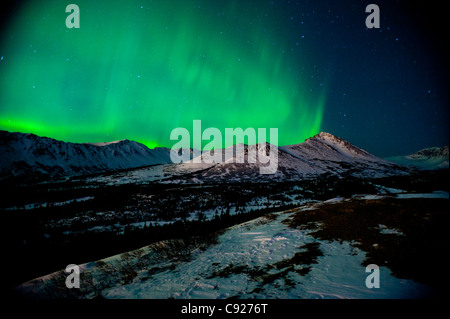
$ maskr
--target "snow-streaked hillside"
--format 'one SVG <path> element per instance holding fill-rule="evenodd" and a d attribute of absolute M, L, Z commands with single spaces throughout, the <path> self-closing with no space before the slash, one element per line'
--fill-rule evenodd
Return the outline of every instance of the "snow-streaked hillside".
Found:
<path fill-rule="evenodd" d="M 300 144 L 278 147 L 275 158 L 268 163 L 263 164 L 258 154 L 260 147 L 264 147 L 267 156 L 277 148 L 271 144 L 242 145 L 234 146 L 222 150 L 222 160 L 218 163 L 205 163 L 204 158 L 211 152 L 204 152 L 201 156 L 199 151 L 190 150 L 189 155 L 193 160 L 179 164 L 173 164 L 170 157 L 171 150 L 163 147 L 151 149 L 135 141 L 125 140 L 103 143 L 87 144 L 68 143 L 31 134 L 13 133 L 0 131 L 0 172 L 2 179 L 16 177 L 31 180 L 68 177 L 142 167 L 158 164 L 167 164 L 156 168 L 145 168 L 98 177 L 100 180 L 107 179 L 106 183 L 145 183 L 155 181 L 164 181 L 188 183 L 205 182 L 277 181 L 296 180 L 316 177 L 321 174 L 338 175 L 350 175 L 358 177 L 377 177 L 401 174 L 407 172 L 406 168 L 375 156 L 329 133 L 322 132 Z M 274 174 L 261 174 L 261 167 L 273 166 L 276 170 Z"/>
<path fill-rule="evenodd" d="M 310 299 L 325 298 L 422 298 L 433 292 L 430 286 L 408 279 L 394 277 L 390 268 L 380 266 L 381 289 L 366 288 L 367 271 L 363 263 L 368 253 L 358 248 L 358 243 L 338 240 L 320 240 L 313 234 L 323 226 L 310 224 L 305 227 L 293 227 L 292 223 L 296 216 L 325 207 L 355 203 L 377 202 L 387 196 L 381 194 L 375 198 L 371 196 L 359 196 L 352 199 L 334 198 L 321 203 L 311 204 L 261 217 L 229 228 L 208 238 L 192 240 L 167 240 L 97 261 L 80 265 L 82 275 L 81 288 L 69 290 L 64 285 L 67 274 L 61 271 L 29 281 L 17 287 L 18 292 L 32 298 L 92 298 L 100 295 L 105 298 L 120 299 L 154 299 L 179 298 L 183 299 L 264 298 L 306 298 Z M 408 234 L 379 223 L 376 228 L 370 228 L 374 239 L 386 244 L 380 237 L 388 238 L 398 244 Z M 439 192 L 428 194 L 409 194 L 411 198 L 431 198 L 448 200 L 448 193 Z M 399 201 L 408 201 L 399 197 Z"/>
<path fill-rule="evenodd" d="M 443 147 L 434 147 L 423 149 L 415 153 L 405 156 L 393 156 L 386 159 L 401 165 L 410 166 L 416 167 L 420 169 L 430 170 L 437 169 L 444 169 L 449 168 L 449 153 L 448 146 Z"/>
<path fill-rule="evenodd" d="M 295 157 L 304 159 L 309 161 L 313 161 L 319 159 L 325 159 L 329 161 L 364 162 L 373 162 L 385 164 L 389 163 L 359 148 L 344 140 L 329 133 L 322 132 L 310 138 L 303 143 L 282 147 L 283 150 L 290 153 Z"/>
<path fill-rule="evenodd" d="M 258 157 L 254 158 L 254 154 L 258 154 L 259 144 L 244 146 L 244 150 L 232 156 L 227 156 L 224 162 L 213 164 L 201 164 L 185 163 L 178 165 L 177 169 L 187 171 L 191 168 L 203 165 L 204 170 L 190 177 L 193 182 L 202 180 L 207 181 L 221 181 L 225 180 L 235 182 L 249 180 L 259 181 L 268 180 L 297 180 L 314 177 L 323 174 L 340 175 L 344 174 L 359 177 L 376 177 L 396 175 L 406 173 L 406 169 L 396 164 L 371 154 L 359 148 L 344 140 L 329 133 L 322 132 L 300 144 L 278 147 L 278 164 L 277 171 L 273 174 L 260 175 L 260 165 L 267 166 L 267 164 L 261 164 Z M 267 154 L 274 146 L 266 144 Z M 253 159 L 253 163 L 248 159 Z"/>
<path fill-rule="evenodd" d="M 169 149 L 165 148 L 149 149 L 144 145 L 134 141 L 124 140 L 106 143 L 82 144 L 65 142 L 45 137 L 40 137 L 33 134 L 11 133 L 4 131 L 0 131 L 0 173 L 2 178 L 15 177 L 21 177 L 25 179 L 62 177 L 95 173 L 122 169 L 126 169 L 170 162 Z"/>

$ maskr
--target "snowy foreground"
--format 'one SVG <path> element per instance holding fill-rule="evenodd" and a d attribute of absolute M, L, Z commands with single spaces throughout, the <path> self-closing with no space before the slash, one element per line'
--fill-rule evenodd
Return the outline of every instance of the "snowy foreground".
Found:
<path fill-rule="evenodd" d="M 156 275 L 152 279 L 138 284 L 134 283 L 106 290 L 103 295 L 107 298 L 225 298 L 236 296 L 243 298 L 392 298 L 419 297 L 425 287 L 411 281 L 397 279 L 391 276 L 388 269 L 381 268 L 382 289 L 368 289 L 365 285 L 366 274 L 365 269 L 361 264 L 364 258 L 364 253 L 351 247 L 348 243 L 321 243 L 320 247 L 325 256 L 319 257 L 318 264 L 312 266 L 309 274 L 302 276 L 293 271 L 288 273 L 288 278 L 296 283 L 292 288 L 286 287 L 283 276 L 264 286 L 263 290 L 258 291 L 259 282 L 250 280 L 248 273 L 235 273 L 225 278 L 217 276 L 210 278 L 210 274 L 229 267 L 257 269 L 268 264 L 273 264 L 292 257 L 293 252 L 299 251 L 300 247 L 315 240 L 301 231 L 287 229 L 282 222 L 284 218 L 289 218 L 290 213 L 279 213 L 276 220 L 269 223 L 263 217 L 232 228 L 219 238 L 219 244 L 203 252 L 197 251 L 192 261 L 178 264 L 175 269 L 162 272 Z M 283 271 L 275 268 L 270 274 L 275 274 Z"/>
<path fill-rule="evenodd" d="M 362 264 L 366 256 L 365 252 L 355 247 L 346 241 L 321 241 L 311 236 L 310 231 L 292 228 L 288 224 L 296 213 L 311 210 L 321 203 L 316 203 L 258 218 L 251 221 L 228 228 L 215 237 L 194 242 L 178 241 L 165 241 L 153 244 L 134 251 L 118 255 L 102 260 L 81 265 L 80 289 L 68 289 L 64 286 L 67 274 L 62 271 L 32 280 L 17 287 L 19 292 L 34 298 L 64 298 L 68 297 L 91 298 L 100 296 L 106 298 L 148 298 L 155 299 L 178 298 L 203 298 L 210 299 L 235 297 L 242 298 L 418 298 L 426 296 L 431 290 L 429 286 L 411 280 L 395 278 L 387 267 L 380 267 L 380 288 L 366 288 L 366 279 L 369 274 Z M 448 192 L 433 192 L 435 193 L 400 195 L 396 198 L 449 198 Z M 380 225 L 379 229 L 380 233 L 402 236 L 402 232 Z M 382 198 L 382 196 L 357 196 L 358 200 L 370 201 Z M 326 201 L 328 205 L 345 201 L 342 197 Z"/>

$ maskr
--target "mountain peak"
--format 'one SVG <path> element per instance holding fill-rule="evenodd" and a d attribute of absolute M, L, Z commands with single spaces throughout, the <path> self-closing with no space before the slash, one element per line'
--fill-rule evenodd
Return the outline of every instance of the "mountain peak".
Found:
<path fill-rule="evenodd" d="M 327 132 L 322 131 L 322 132 L 319 133 L 314 136 L 314 137 L 323 138 L 335 138 L 337 137 L 332 134 Z"/>
<path fill-rule="evenodd" d="M 364 150 L 360 148 L 355 146 L 349 142 L 328 132 L 321 132 L 306 140 L 305 143 L 310 144 L 324 144 L 333 149 L 347 156 L 352 157 L 356 156 L 361 157 L 368 159 L 373 159 L 377 157 Z"/>
<path fill-rule="evenodd" d="M 325 141 L 344 141 L 344 140 L 330 133 L 326 132 L 321 132 L 310 138 L 312 138 L 317 139 Z"/>

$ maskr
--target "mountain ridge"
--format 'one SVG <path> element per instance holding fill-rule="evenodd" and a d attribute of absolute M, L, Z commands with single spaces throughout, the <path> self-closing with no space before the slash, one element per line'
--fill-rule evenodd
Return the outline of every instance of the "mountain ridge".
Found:
<path fill-rule="evenodd" d="M 197 182 L 201 181 L 216 182 L 224 181 L 233 182 L 249 181 L 253 182 L 264 181 L 276 181 L 299 180 L 316 177 L 324 174 L 345 176 L 350 175 L 356 177 L 380 177 L 407 173 L 407 169 L 399 165 L 376 156 L 344 140 L 329 133 L 322 132 L 312 137 L 307 139 L 302 143 L 278 147 L 277 151 L 278 165 L 277 171 L 273 174 L 260 174 L 259 166 L 268 166 L 259 162 L 259 158 L 253 158 L 254 164 L 248 161 L 250 154 L 257 154 L 260 144 L 250 145 L 244 148 L 241 152 L 230 157 L 224 157 L 222 162 L 215 164 L 195 164 L 191 162 L 179 164 L 179 171 L 188 171 L 195 168 L 199 171 L 189 177 L 188 182 Z M 274 146 L 266 143 L 266 152 Z"/>
<path fill-rule="evenodd" d="M 8 178 L 18 178 L 28 180 L 36 180 L 48 178 L 52 179 L 61 177 L 81 175 L 123 169 L 166 163 L 170 161 L 168 149 L 158 148 L 151 150 L 144 145 L 135 141 L 123 140 L 97 145 L 89 143 L 77 143 L 65 142 L 46 137 L 42 137 L 29 133 L 12 133 L 5 131 L 0 131 L 0 173 L 3 179 Z"/>
<path fill-rule="evenodd" d="M 394 156 L 386 158 L 387 160 L 406 166 L 413 167 L 424 170 L 449 169 L 449 153 L 448 146 L 444 146 L 442 147 L 433 147 L 422 149 L 414 153 L 408 155 L 398 156 Z"/>
<path fill-rule="evenodd" d="M 296 180 L 323 174 L 341 175 L 346 174 L 365 177 L 369 176 L 392 175 L 404 172 L 404 168 L 385 159 L 380 158 L 330 133 L 322 132 L 313 136 L 298 144 L 277 147 L 277 169 L 275 173 L 261 176 L 258 166 L 268 166 L 259 162 L 259 157 L 253 158 L 254 164 L 248 161 L 250 154 L 257 154 L 261 144 L 232 146 L 233 154 L 225 159 L 225 149 L 222 149 L 224 155 L 221 163 L 207 164 L 203 163 L 197 164 L 188 163 L 172 164 L 170 157 L 171 149 L 160 147 L 150 149 L 143 144 L 128 139 L 99 143 L 70 143 L 29 133 L 12 133 L 0 130 L 0 173 L 3 179 L 13 178 L 26 180 L 60 179 L 69 177 L 136 168 L 160 164 L 170 164 L 170 175 L 182 177 L 186 172 L 193 183 L 199 180 L 218 181 L 241 181 L 282 180 Z M 189 149 L 191 159 L 201 152 Z M 266 155 L 273 146 L 266 144 Z M 203 157 L 208 151 L 204 151 L 199 156 Z"/>

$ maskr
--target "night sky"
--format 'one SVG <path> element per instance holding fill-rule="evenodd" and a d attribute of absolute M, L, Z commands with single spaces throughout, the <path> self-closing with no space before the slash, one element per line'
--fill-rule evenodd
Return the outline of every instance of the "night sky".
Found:
<path fill-rule="evenodd" d="M 448 145 L 449 115 L 448 43 L 445 28 L 444 10 L 432 1 L 232 1 L 193 1 L 75 0 L 69 1 L 25 1 L 2 12 L 0 43 L 0 129 L 16 132 L 32 133 L 71 142 L 100 142 L 127 139 L 139 141 L 150 147 L 159 146 L 171 147 L 170 132 L 177 127 L 192 129 L 192 120 L 202 119 L 202 128 L 217 127 L 223 132 L 225 127 L 278 127 L 279 145 L 296 144 L 321 131 L 332 133 L 378 156 L 405 155 L 426 147 Z M 366 5 L 377 3 L 381 12 L 381 28 L 366 29 Z M 67 29 L 65 8 L 72 2 L 80 7 L 80 28 Z"/>

